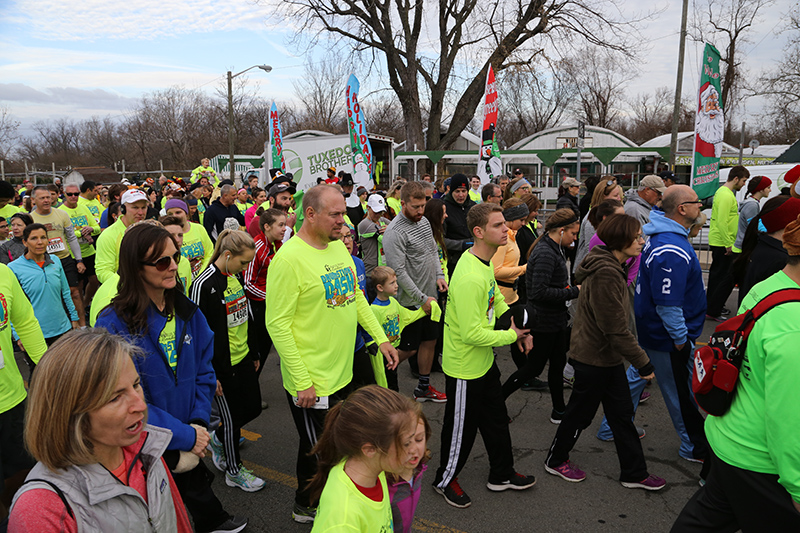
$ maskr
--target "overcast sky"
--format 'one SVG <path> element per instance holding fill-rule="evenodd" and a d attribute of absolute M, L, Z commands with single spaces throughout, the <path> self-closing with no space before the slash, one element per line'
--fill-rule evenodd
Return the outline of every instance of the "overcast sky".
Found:
<path fill-rule="evenodd" d="M 304 58 L 290 50 L 291 21 L 269 20 L 269 9 L 250 0 L 127 0 L 0 0 L 0 104 L 7 105 L 15 118 L 23 123 L 23 134 L 30 133 L 30 124 L 38 120 L 66 117 L 81 119 L 96 115 L 121 116 L 146 93 L 176 85 L 213 92 L 221 86 L 227 69 L 237 72 L 255 64 L 269 63 L 274 69 L 269 75 L 255 69 L 249 79 L 259 84 L 259 93 L 268 99 L 291 100 L 293 80 L 302 75 Z M 629 86 L 629 94 L 652 91 L 655 87 L 675 85 L 681 5 L 680 1 L 627 0 L 626 5 L 663 10 L 641 30 L 649 50 L 641 66 L 642 74 Z M 795 4 L 790 0 L 776 0 L 776 4 L 762 15 L 744 48 L 744 64 L 751 77 L 757 77 L 764 68 L 773 65 L 780 58 L 787 35 L 779 33 L 783 15 Z M 697 91 L 700 46 L 688 43 L 683 93 Z M 762 104 L 754 100 L 746 106 L 755 121 Z M 502 87 L 500 87 L 500 112 L 502 116 Z"/>

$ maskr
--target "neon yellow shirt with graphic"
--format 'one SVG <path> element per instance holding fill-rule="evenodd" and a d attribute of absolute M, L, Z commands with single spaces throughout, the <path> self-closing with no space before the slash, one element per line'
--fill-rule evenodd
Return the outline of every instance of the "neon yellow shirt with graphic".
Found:
<path fill-rule="evenodd" d="M 238 280 L 235 276 L 227 276 L 227 285 L 224 294 L 224 299 L 226 308 L 227 324 L 231 358 L 231 365 L 234 366 L 241 362 L 248 354 L 248 304 L 242 287 Z"/>
<path fill-rule="evenodd" d="M 13 215 L 21 211 L 24 212 L 22 208 L 16 206 L 9 202 L 4 206 L 0 210 L 0 216 L 7 220 Z"/>
<path fill-rule="evenodd" d="M 446 375 L 460 379 L 476 379 L 485 375 L 494 362 L 493 347 L 509 345 L 517 340 L 516 333 L 511 330 L 493 330 L 497 317 L 506 312 L 508 307 L 495 281 L 493 268 L 490 262 L 483 262 L 470 251 L 466 251 L 460 258 L 453 274 L 448 294 L 448 301 L 445 310 L 442 368 Z"/>
<path fill-rule="evenodd" d="M 15 359 L 12 335 L 12 319 L 14 328 L 22 340 L 28 354 L 34 362 L 38 362 L 47 349 L 39 324 L 35 317 L 31 304 L 23 291 L 17 278 L 6 265 L 0 264 L 0 413 L 4 413 L 17 405 L 26 398 L 26 389 Z"/>
<path fill-rule="evenodd" d="M 112 277 L 110 276 L 118 271 L 118 267 L 119 253 L 121 241 L 124 235 L 126 229 L 121 216 L 114 223 L 104 230 L 98 238 L 96 246 L 96 252 L 97 254 L 95 266 L 96 274 L 99 281 L 103 283 Z"/>
<path fill-rule="evenodd" d="M 344 470 L 344 461 L 331 469 L 329 476 L 322 491 L 312 533 L 354 532 L 387 533 L 393 533 L 393 525 L 391 505 L 385 473 L 381 472 L 378 477 L 378 482 L 381 486 L 383 497 L 381 501 L 377 502 L 364 495 L 350 478 Z"/>
<path fill-rule="evenodd" d="M 176 324 L 174 314 L 168 319 L 162 330 L 159 334 L 158 341 L 161 348 L 167 358 L 167 361 L 174 374 L 176 373 L 178 356 L 176 346 Z"/>
<path fill-rule="evenodd" d="M 99 224 L 102 214 L 105 208 L 101 202 L 96 198 L 92 200 L 88 200 L 80 195 L 78 198 L 78 206 L 85 206 L 90 212 L 95 219 L 99 226 Z"/>
<path fill-rule="evenodd" d="M 200 259 L 192 269 L 191 267 L 192 281 L 207 267 L 212 254 L 214 246 L 206 230 L 202 225 L 195 223 L 190 223 L 190 227 L 189 231 L 184 233 L 183 242 L 181 249 L 182 256 L 187 259 L 187 264 L 189 264 L 194 260 Z"/>
<path fill-rule="evenodd" d="M 94 245 L 83 238 L 80 228 L 87 226 L 91 226 L 93 240 L 99 236 L 102 230 L 92 214 L 86 206 L 79 203 L 73 210 L 63 204 L 57 208 L 62 210 L 68 214 L 72 222 L 73 227 L 81 249 L 82 258 L 90 257 L 96 253 Z"/>
<path fill-rule="evenodd" d="M 362 325 L 378 344 L 389 342 L 356 281 L 355 266 L 351 255 L 341 240 L 331 242 L 322 250 L 312 247 L 297 235 L 281 247 L 270 264 L 267 276 L 266 301 L 275 303 L 267 306 L 266 325 L 279 354 L 284 387 L 291 395 L 314 386 L 318 396 L 327 396 L 339 390 L 352 381 L 353 359 L 357 323 Z"/>

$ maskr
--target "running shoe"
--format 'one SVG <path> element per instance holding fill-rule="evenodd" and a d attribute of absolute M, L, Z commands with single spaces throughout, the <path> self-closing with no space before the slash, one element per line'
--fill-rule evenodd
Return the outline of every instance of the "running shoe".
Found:
<path fill-rule="evenodd" d="M 706 314 L 706 320 L 709 320 L 719 322 L 723 322 L 727 319 L 726 318 L 722 316 L 711 316 L 713 315 Z"/>
<path fill-rule="evenodd" d="M 705 460 L 692 457 L 686 457 L 682 455 L 678 455 L 682 458 L 690 462 L 703 464 L 705 462 L 703 461 Z"/>
<path fill-rule="evenodd" d="M 646 479 L 640 482 L 621 482 L 621 485 L 626 488 L 639 488 L 651 491 L 655 491 L 660 490 L 666 485 L 666 481 L 664 479 L 654 475 L 649 475 Z"/>
<path fill-rule="evenodd" d="M 545 470 L 551 474 L 562 478 L 567 481 L 576 483 L 585 480 L 586 476 L 585 472 L 576 467 L 571 461 L 566 461 L 554 469 L 545 462 Z"/>
<path fill-rule="evenodd" d="M 728 316 L 731 314 L 731 310 L 724 306 L 723 306 L 722 310 L 720 314 L 722 316 Z"/>
<path fill-rule="evenodd" d="M 554 409 L 551 412 L 550 418 L 550 422 L 559 426 L 563 418 L 564 413 L 563 412 L 559 412 Z"/>
<path fill-rule="evenodd" d="M 563 387 L 565 388 L 572 389 L 574 384 L 574 376 L 572 377 L 567 378 L 569 377 L 564 376 L 563 379 Z"/>
<path fill-rule="evenodd" d="M 232 475 L 226 472 L 226 484 L 231 487 L 237 487 L 246 492 L 256 492 L 264 488 L 265 484 L 264 480 L 254 475 L 251 471 L 240 464 L 238 473 L 236 475 Z"/>
<path fill-rule="evenodd" d="M 236 516 L 231 516 L 230 518 L 214 529 L 205 533 L 237 533 L 244 530 L 248 523 L 248 518 Z"/>
<path fill-rule="evenodd" d="M 210 449 L 212 456 L 212 462 L 217 469 L 223 472 L 227 471 L 227 464 L 226 457 L 223 445 L 216 437 L 215 432 L 211 432 L 208 448 Z"/>
<path fill-rule="evenodd" d="M 521 388 L 524 391 L 536 391 L 541 392 L 548 391 L 549 387 L 548 383 L 537 378 L 533 378 L 532 380 L 523 384 Z"/>
<path fill-rule="evenodd" d="M 649 392 L 645 391 L 643 391 L 640 397 L 639 402 L 640 404 L 646 402 L 649 398 L 650 400 L 651 395 Z"/>
<path fill-rule="evenodd" d="M 471 499 L 463 490 L 460 486 L 457 478 L 455 478 L 443 489 L 435 485 L 433 485 L 434 490 L 443 496 L 446 502 L 452 506 L 459 508 L 465 508 L 471 506 Z"/>
<path fill-rule="evenodd" d="M 533 475 L 527 476 L 515 472 L 510 479 L 499 483 L 487 482 L 487 488 L 492 491 L 499 492 L 511 489 L 512 490 L 524 490 L 530 488 L 536 483 L 535 477 Z"/>
<path fill-rule="evenodd" d="M 422 391 L 418 388 L 415 389 L 413 393 L 414 399 L 418 402 L 422 402 L 431 401 L 435 403 L 443 403 L 447 401 L 446 395 L 438 391 L 431 385 L 429 385 L 426 391 Z"/>
<path fill-rule="evenodd" d="M 293 508 L 292 516 L 294 521 L 298 523 L 313 523 L 317 512 L 317 508 L 313 507 L 306 507 L 299 504 L 295 502 Z"/>

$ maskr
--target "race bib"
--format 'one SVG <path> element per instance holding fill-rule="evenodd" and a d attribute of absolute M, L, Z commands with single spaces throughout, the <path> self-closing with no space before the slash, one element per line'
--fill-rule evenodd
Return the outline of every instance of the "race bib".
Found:
<path fill-rule="evenodd" d="M 226 303 L 227 319 L 227 324 L 229 329 L 239 326 L 247 322 L 248 315 L 247 301 L 242 292 L 241 297 Z"/>
<path fill-rule="evenodd" d="M 66 251 L 66 247 L 64 241 L 62 237 L 56 237 L 50 239 L 47 247 L 47 252 L 51 254 Z"/>

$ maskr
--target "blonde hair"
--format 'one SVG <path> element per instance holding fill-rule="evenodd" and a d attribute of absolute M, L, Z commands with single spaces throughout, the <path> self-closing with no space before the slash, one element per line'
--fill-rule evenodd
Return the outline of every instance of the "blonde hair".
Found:
<path fill-rule="evenodd" d="M 374 286 L 381 285 L 385 285 L 391 277 L 396 277 L 395 271 L 391 268 L 387 266 L 377 266 L 373 271 L 371 275 L 371 279 Z"/>
<path fill-rule="evenodd" d="M 141 350 L 135 346 L 101 328 L 70 331 L 51 346 L 37 366 L 29 393 L 25 424 L 24 436 L 27 448 L 33 457 L 51 470 L 62 469 L 70 466 L 90 464 L 98 462 L 93 452 L 93 445 L 88 436 L 90 429 L 89 414 L 111 401 L 127 359 L 141 355 Z"/>
<path fill-rule="evenodd" d="M 623 189 L 616 181 L 613 185 L 607 185 L 608 181 L 616 180 L 611 176 L 605 176 L 596 187 L 593 193 L 590 203 L 590 208 L 598 205 L 609 197 L 613 193 L 616 188 Z M 624 199 L 624 193 L 619 196 Z"/>
<path fill-rule="evenodd" d="M 245 232 L 237 229 L 225 229 L 218 235 L 212 256 L 209 262 L 212 263 L 216 261 L 224 251 L 230 251 L 233 256 L 239 256 L 243 254 L 248 250 L 255 250 L 254 238 Z"/>

